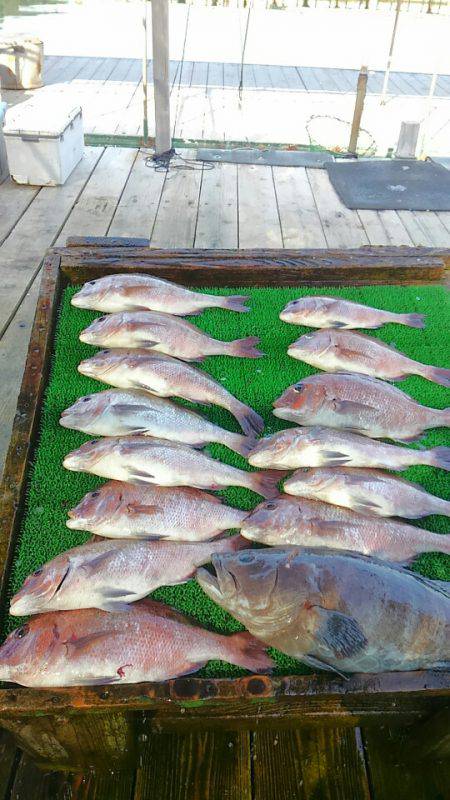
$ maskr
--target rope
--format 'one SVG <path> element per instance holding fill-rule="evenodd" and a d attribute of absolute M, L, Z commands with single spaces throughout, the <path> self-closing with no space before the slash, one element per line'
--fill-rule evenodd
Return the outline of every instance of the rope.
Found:
<path fill-rule="evenodd" d="M 191 170 L 214 169 L 215 164 L 210 162 L 204 162 L 189 158 L 185 158 L 176 152 L 174 148 L 171 149 L 161 154 L 150 154 L 145 157 L 145 166 L 154 169 L 155 172 L 166 173 L 170 171 Z"/>
<path fill-rule="evenodd" d="M 244 39 L 241 58 L 240 73 L 240 80 L 238 90 L 239 97 L 239 101 L 242 102 L 243 80 L 243 73 L 245 54 L 246 47 L 249 27 L 250 19 L 251 12 L 253 4 L 253 0 L 249 0 L 248 10 Z"/>

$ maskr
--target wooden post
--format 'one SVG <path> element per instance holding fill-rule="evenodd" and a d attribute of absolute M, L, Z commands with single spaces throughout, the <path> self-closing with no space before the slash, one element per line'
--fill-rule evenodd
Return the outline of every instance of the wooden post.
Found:
<path fill-rule="evenodd" d="M 390 47 L 384 78 L 380 102 L 383 104 L 386 102 L 386 97 L 387 89 L 391 68 L 395 42 L 396 35 L 400 12 L 401 8 L 402 0 L 397 0 L 393 31 L 392 31 Z"/>
<path fill-rule="evenodd" d="M 420 122 L 414 121 L 402 121 L 401 126 L 400 133 L 395 154 L 395 158 L 415 159 L 420 126 Z"/>
<path fill-rule="evenodd" d="M 169 74 L 169 36 L 168 13 L 168 0 L 152 0 L 152 31 L 153 53 L 153 70 L 155 117 L 155 155 L 160 155 L 171 149 L 170 108 Z"/>
<path fill-rule="evenodd" d="M 362 66 L 360 70 L 358 78 L 354 112 L 348 149 L 348 152 L 352 154 L 356 154 L 357 144 L 364 105 L 367 86 L 368 75 L 366 66 Z"/>
<path fill-rule="evenodd" d="M 144 0 L 143 21 L 144 38 L 143 47 L 142 75 L 143 97 L 143 141 L 144 145 L 148 145 L 148 39 L 147 22 L 148 18 L 147 11 L 147 0 Z"/>

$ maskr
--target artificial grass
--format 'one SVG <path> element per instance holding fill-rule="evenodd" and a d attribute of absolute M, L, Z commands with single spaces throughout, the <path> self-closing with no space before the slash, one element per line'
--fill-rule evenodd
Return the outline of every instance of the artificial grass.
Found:
<path fill-rule="evenodd" d="M 278 314 L 288 301 L 303 295 L 325 294 L 338 296 L 397 312 L 418 312 L 426 314 L 427 327 L 423 331 L 390 324 L 379 330 L 368 332 L 419 361 L 449 367 L 448 337 L 445 331 L 447 292 L 441 286 L 369 286 L 354 288 L 254 288 L 206 289 L 211 294 L 250 294 L 251 313 L 241 314 L 218 310 L 209 310 L 192 319 L 193 323 L 217 338 L 227 340 L 254 335 L 260 336 L 262 350 L 268 355 L 254 360 L 215 356 L 206 359 L 202 367 L 240 399 L 261 413 L 266 423 L 265 436 L 291 424 L 272 416 L 272 402 L 288 386 L 316 370 L 287 356 L 287 346 L 309 329 L 280 322 Z M 90 535 L 66 528 L 67 511 L 78 503 L 84 495 L 105 481 L 95 476 L 67 471 L 62 468 L 63 456 L 91 437 L 61 427 L 58 423 L 60 413 L 80 396 L 108 388 L 102 384 L 77 372 L 77 363 L 95 352 L 94 348 L 79 341 L 79 334 L 98 314 L 70 306 L 70 300 L 78 287 L 69 287 L 64 291 L 55 340 L 51 374 L 44 402 L 40 437 L 29 478 L 26 511 L 10 581 L 10 595 L 17 591 L 28 574 L 60 552 L 89 540 Z M 204 626 L 225 633 L 242 629 L 238 622 L 206 596 L 195 581 L 180 586 L 160 588 L 152 595 L 193 616 Z M 448 390 L 419 377 L 410 377 L 400 384 L 401 388 L 425 405 L 442 408 L 449 404 Z M 419 482 L 430 492 L 443 497 L 450 496 L 449 476 L 442 470 L 417 466 L 402 474 L 408 478 Z M 440 554 L 425 554 L 417 559 L 413 567 L 429 577 L 450 580 L 450 557 Z M 251 509 L 263 499 L 247 490 L 231 487 L 221 493 L 231 505 Z M 303 664 L 276 651 L 271 651 L 276 661 L 278 673 L 285 674 L 310 672 Z M 221 662 L 211 662 L 199 673 L 211 677 L 242 675 L 242 670 Z M 217 424 L 236 431 L 241 430 L 233 417 L 223 409 L 213 406 L 206 411 L 208 417 Z M 220 445 L 213 445 L 208 448 L 212 455 L 241 468 L 250 468 L 243 458 Z M 450 443 L 448 429 L 435 429 L 428 432 L 419 445 L 429 447 Z M 431 530 L 443 533 L 448 529 L 448 519 L 435 516 L 417 523 Z M 7 633 L 21 622 L 18 618 L 5 617 L 2 632 Z"/>

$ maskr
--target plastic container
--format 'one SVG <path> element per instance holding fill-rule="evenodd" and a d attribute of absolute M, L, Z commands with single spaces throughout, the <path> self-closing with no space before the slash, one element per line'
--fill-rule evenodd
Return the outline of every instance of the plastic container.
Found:
<path fill-rule="evenodd" d="M 36 98 L 16 106 L 7 112 L 3 131 L 11 176 L 17 183 L 41 186 L 62 185 L 82 158 L 84 145 L 82 117 L 81 107 L 68 106 L 45 103 Z"/>

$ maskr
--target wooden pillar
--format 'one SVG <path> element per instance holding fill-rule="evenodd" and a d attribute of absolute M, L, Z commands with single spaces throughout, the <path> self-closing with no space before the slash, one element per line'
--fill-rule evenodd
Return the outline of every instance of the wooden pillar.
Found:
<path fill-rule="evenodd" d="M 172 145 L 170 119 L 169 63 L 169 35 L 168 12 L 168 0 L 152 0 L 151 6 L 152 10 L 153 71 L 155 116 L 155 154 L 159 155 L 170 150 Z"/>
<path fill-rule="evenodd" d="M 355 102 L 354 112 L 349 143 L 348 150 L 349 153 L 356 154 L 358 137 L 359 135 L 361 120 L 364 107 L 367 85 L 368 75 L 366 66 L 362 66 L 359 73 L 357 85 L 357 90 Z"/>

